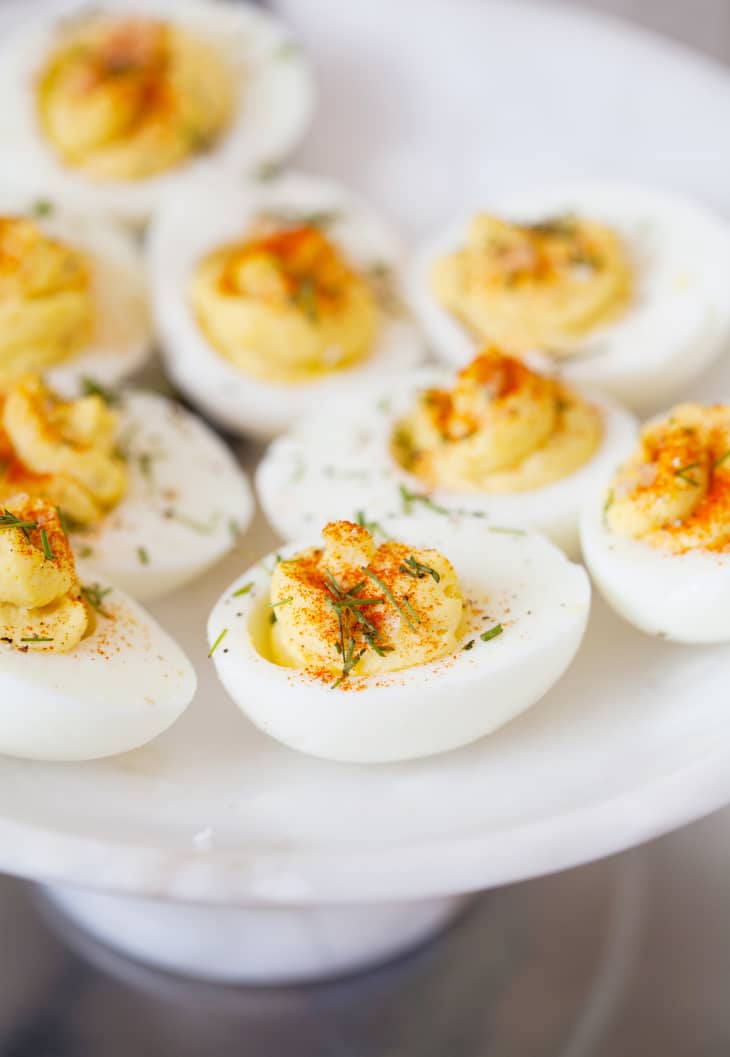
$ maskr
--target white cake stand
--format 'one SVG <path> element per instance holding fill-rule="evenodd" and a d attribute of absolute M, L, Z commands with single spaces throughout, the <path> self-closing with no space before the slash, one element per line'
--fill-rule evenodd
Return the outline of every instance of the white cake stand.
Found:
<path fill-rule="evenodd" d="M 203 582 L 154 608 L 157 615 L 181 641 L 201 671 L 199 696 L 180 724 L 143 750 L 108 761 L 69 767 L 0 759 L 0 868 L 47 883 L 52 900 L 91 931 L 129 954 L 168 969 L 219 979 L 261 982 L 302 980 L 358 969 L 407 949 L 442 927 L 475 891 L 567 867 L 628 847 L 711 811 L 730 800 L 730 652 L 724 647 L 685 649 L 639 636 L 596 602 L 584 650 L 570 672 L 539 706 L 491 738 L 443 757 L 396 766 L 362 767 L 320 762 L 292 754 L 253 729 L 227 699 L 206 660 L 205 616 L 220 590 L 272 543 L 261 523 L 233 557 Z M 350 180 L 415 228 L 452 211 L 455 197 L 517 180 L 523 184 L 561 174 L 640 177 L 694 191 L 730 212 L 730 145 L 718 131 L 730 126 L 730 82 L 720 69 L 640 33 L 550 7 L 433 0 L 348 5 L 332 23 L 330 0 L 291 0 L 320 67 L 324 110 L 302 160 Z M 727 367 L 702 383 L 708 395 L 730 397 Z"/>

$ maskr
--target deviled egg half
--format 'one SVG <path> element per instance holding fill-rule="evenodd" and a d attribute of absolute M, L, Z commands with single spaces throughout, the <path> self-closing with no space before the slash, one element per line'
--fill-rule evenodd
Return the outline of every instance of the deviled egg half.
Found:
<path fill-rule="evenodd" d="M 637 410 L 654 409 L 671 401 L 730 344 L 730 300 L 727 296 L 727 277 L 730 272 L 730 226 L 705 208 L 673 194 L 628 186 L 587 185 L 518 194 L 486 203 L 426 241 L 414 259 L 409 278 L 410 301 L 439 355 L 449 363 L 464 365 L 482 342 L 497 342 L 518 355 L 538 350 L 553 359 L 568 380 L 598 386 Z"/>
<path fill-rule="evenodd" d="M 0 49 L 0 94 L 5 102 L 0 117 L 0 161 L 4 178 L 36 193 L 48 193 L 81 208 L 109 212 L 134 222 L 144 221 L 173 188 L 213 163 L 236 173 L 253 172 L 257 166 L 281 160 L 303 135 L 313 111 L 314 87 L 308 61 L 280 24 L 254 5 L 207 0 L 97 0 L 62 9 L 46 8 L 6 35 Z"/>
<path fill-rule="evenodd" d="M 368 515 L 377 518 L 400 510 L 406 513 L 429 509 L 447 518 L 456 513 L 485 520 L 491 525 L 516 525 L 541 530 L 572 555 L 578 551 L 578 520 L 590 486 L 605 476 L 638 431 L 632 416 L 606 397 L 577 390 L 490 347 L 453 377 L 444 369 L 432 368 L 390 376 L 387 387 L 355 394 L 298 423 L 271 445 L 257 471 L 257 490 L 267 518 L 280 534 L 289 539 L 304 536 L 323 517 Z"/>
<path fill-rule="evenodd" d="M 102 576 L 89 573 L 79 579 L 70 545 L 55 506 L 21 493 L 4 500 L 0 511 L 0 689 L 3 705 L 0 715 L 0 754 L 54 761 L 86 760 L 129 751 L 156 737 L 181 715 L 195 695 L 196 675 L 183 651 L 144 610 Z"/>
<path fill-rule="evenodd" d="M 580 645 L 589 612 L 590 588 L 586 573 L 540 535 L 498 534 L 465 518 L 445 525 L 436 517 L 389 519 L 385 536 L 353 522 L 337 521 L 324 526 L 322 544 L 312 540 L 289 546 L 243 574 L 223 595 L 209 616 L 210 654 L 225 688 L 244 713 L 263 731 L 290 747 L 315 756 L 357 763 L 393 762 L 448 751 L 491 732 L 535 703 L 565 671 Z"/>
<path fill-rule="evenodd" d="M 730 406 L 684 403 L 644 426 L 638 445 L 610 478 L 604 481 L 584 511 L 580 528 L 584 557 L 594 581 L 609 604 L 628 621 L 645 632 L 685 644 L 730 641 Z"/>
<path fill-rule="evenodd" d="M 141 366 L 149 351 L 152 339 L 140 251 L 129 233 L 110 222 L 64 210 L 55 201 L 4 188 L 0 189 L 0 391 L 27 372 L 44 371 L 53 385 L 69 393 L 77 392 L 80 378 L 91 374 L 105 385 L 112 385 Z"/>
<path fill-rule="evenodd" d="M 151 599 L 175 589 L 204 572 L 232 548 L 252 516 L 253 502 L 246 478 L 221 440 L 194 416 L 169 399 L 147 392 L 128 392 L 114 397 L 96 392 L 68 402 L 59 398 L 36 377 L 30 376 L 16 383 L 0 401 L 0 504 L 19 491 L 45 500 L 57 507 L 72 537 L 78 558 L 138 598 Z"/>
<path fill-rule="evenodd" d="M 334 183 L 293 173 L 271 182 L 244 185 L 210 179 L 171 198 L 154 220 L 149 239 L 153 304 L 169 373 L 187 397 L 228 430 L 260 437 L 274 436 L 307 411 L 333 407 L 347 390 L 355 389 L 399 367 L 410 366 L 422 357 L 422 343 L 412 323 L 403 314 L 398 290 L 401 250 L 391 232 L 362 202 Z"/>

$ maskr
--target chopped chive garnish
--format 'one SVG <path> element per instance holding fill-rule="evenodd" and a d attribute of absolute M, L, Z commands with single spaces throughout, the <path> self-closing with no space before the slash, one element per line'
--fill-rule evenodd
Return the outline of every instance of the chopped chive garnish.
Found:
<path fill-rule="evenodd" d="M 249 582 L 233 593 L 232 597 L 239 597 L 243 596 L 247 594 L 253 589 L 254 584 L 253 581 Z"/>
<path fill-rule="evenodd" d="M 137 549 L 137 555 L 139 560 L 141 564 L 145 565 L 149 565 L 149 557 L 148 552 L 145 547 L 139 546 Z"/>
<path fill-rule="evenodd" d="M 38 218 L 41 219 L 45 218 L 51 215 L 53 211 L 53 206 L 52 202 L 46 199 L 38 199 L 33 204 L 31 208 L 32 213 Z"/>
<path fill-rule="evenodd" d="M 51 637 L 37 636 L 31 636 L 27 637 L 24 637 L 19 640 L 22 642 L 28 643 L 47 642 L 51 642 L 55 640 Z"/>
<path fill-rule="evenodd" d="M 405 609 L 401 606 L 385 583 L 374 573 L 368 569 L 363 569 L 363 573 L 371 579 L 385 594 L 388 599 L 398 612 L 403 619 L 413 631 L 418 631 L 417 626 L 411 619 Z"/>
<path fill-rule="evenodd" d="M 24 536 L 29 540 L 29 532 L 37 528 L 37 521 L 20 519 L 5 507 L 1 516 L 0 514 L 0 528 L 15 528 L 23 532 Z"/>
<path fill-rule="evenodd" d="M 405 595 L 403 602 L 404 606 L 411 617 L 416 623 L 421 623 L 421 619 L 414 609 L 410 602 L 409 598 Z"/>
<path fill-rule="evenodd" d="M 367 518 L 365 511 L 359 510 L 356 514 L 356 521 L 359 526 L 364 528 L 372 534 L 378 533 L 386 539 L 392 539 L 383 527 L 381 523 L 375 520 L 371 520 Z"/>
<path fill-rule="evenodd" d="M 714 464 L 714 468 L 718 468 L 730 458 L 730 448 L 728 451 L 724 452 L 724 454 L 717 459 Z"/>
<path fill-rule="evenodd" d="M 311 278 L 304 278 L 298 285 L 291 297 L 293 304 L 302 311 L 307 318 L 313 322 L 317 322 L 319 315 L 317 296 L 317 288 Z"/>
<path fill-rule="evenodd" d="M 475 640 L 473 639 L 469 641 L 462 647 L 463 652 L 464 651 L 469 651 L 474 648 L 475 644 Z"/>
<path fill-rule="evenodd" d="M 503 534 L 517 536 L 526 536 L 526 530 L 503 526 L 488 526 L 488 531 L 498 534 Z"/>
<path fill-rule="evenodd" d="M 90 585 L 82 585 L 81 590 L 82 596 L 91 607 L 102 616 L 108 619 L 112 616 L 103 606 L 103 601 L 106 596 L 111 593 L 112 588 L 103 588 L 97 583 Z"/>
<path fill-rule="evenodd" d="M 405 514 L 412 514 L 412 508 L 415 503 L 420 503 L 435 512 L 444 515 L 448 514 L 448 510 L 445 508 L 436 504 L 428 495 L 411 491 L 404 484 L 399 485 L 399 492 Z"/>
<path fill-rule="evenodd" d="M 40 536 L 44 555 L 47 560 L 54 560 L 55 556 L 48 539 L 47 533 L 45 528 L 40 529 Z"/>
<path fill-rule="evenodd" d="M 241 534 L 241 528 L 239 523 L 234 519 L 229 519 L 228 524 L 229 532 L 234 543 L 237 541 Z"/>
<path fill-rule="evenodd" d="M 369 647 L 373 649 L 379 656 L 383 656 L 392 649 L 382 644 L 380 630 L 366 615 L 365 607 L 373 605 L 384 605 L 383 601 L 379 599 L 361 597 L 359 593 L 365 586 L 365 580 L 361 581 L 348 591 L 340 585 L 332 573 L 327 569 L 325 576 L 328 591 L 330 595 L 329 601 L 337 616 L 339 636 L 336 649 L 343 661 L 341 676 L 332 684 L 332 689 L 338 687 L 349 675 Z M 358 630 L 364 641 L 362 648 L 356 651 L 357 643 L 353 633 Z"/>
<path fill-rule="evenodd" d="M 415 578 L 420 579 L 426 576 L 431 576 L 436 583 L 440 583 L 440 574 L 433 568 L 417 561 L 412 554 L 405 561 L 405 563 L 400 565 L 399 571 L 403 572 Z"/>
<path fill-rule="evenodd" d="M 228 630 L 226 627 L 220 633 L 214 642 L 209 651 L 207 657 L 211 658 L 227 634 Z"/>
<path fill-rule="evenodd" d="M 700 466 L 700 462 L 693 462 L 677 469 L 674 473 L 674 476 L 678 477 L 683 480 L 688 484 L 695 487 L 699 486 L 699 482 L 688 475 L 690 471 Z"/>
<path fill-rule="evenodd" d="M 82 377 L 81 382 L 83 396 L 97 396 L 103 400 L 106 404 L 111 406 L 118 403 L 120 398 L 118 393 L 111 389 L 104 386 L 91 377 Z"/>
<path fill-rule="evenodd" d="M 277 617 L 275 610 L 272 609 L 269 616 L 269 622 L 272 626 L 276 623 L 278 618 Z"/>
<path fill-rule="evenodd" d="M 288 604 L 292 602 L 293 598 L 291 596 L 274 603 L 270 603 L 271 609 L 274 609 Z"/>
<path fill-rule="evenodd" d="M 480 634 L 480 639 L 485 642 L 497 637 L 503 633 L 503 627 L 501 624 L 497 624 L 490 629 Z"/>
<path fill-rule="evenodd" d="M 614 492 L 612 488 L 608 493 L 605 500 L 603 507 L 604 516 L 607 514 L 614 502 Z"/>

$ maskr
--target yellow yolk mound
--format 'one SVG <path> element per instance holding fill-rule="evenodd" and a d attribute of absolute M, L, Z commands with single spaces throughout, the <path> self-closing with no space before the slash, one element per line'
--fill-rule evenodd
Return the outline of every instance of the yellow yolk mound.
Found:
<path fill-rule="evenodd" d="M 168 169 L 201 152 L 221 135 L 233 115 L 235 90 L 232 73 L 215 47 L 181 29 L 143 17 L 92 17 L 67 29 L 39 77 L 37 98 L 38 112 L 44 133 L 66 163 L 97 179 L 120 181 L 141 179 Z"/>
<path fill-rule="evenodd" d="M 639 446 L 615 477 L 606 500 L 606 520 L 610 529 L 617 534 L 642 540 L 655 547 L 675 553 L 696 549 L 723 551 L 730 549 L 730 407 L 723 405 L 704 406 L 693 402 L 676 406 L 667 418 L 649 423 L 642 431 Z"/>
<path fill-rule="evenodd" d="M 417 550 L 392 540 L 377 547 L 368 529 L 346 521 L 328 524 L 323 531 L 324 545 L 277 564 L 271 581 L 271 606 L 276 618 L 270 633 L 273 659 L 281 665 L 305 670 L 324 680 L 340 682 L 352 675 L 367 676 L 404 669 L 434 661 L 456 650 L 468 609 L 452 564 L 434 549 Z"/>
<path fill-rule="evenodd" d="M 63 360 L 84 346 L 92 336 L 93 308 L 88 264 L 80 253 L 46 236 L 35 223 L 23 218 L 0 216 L 0 388 L 4 388 L 14 379 L 28 372 L 39 371 Z"/>
<path fill-rule="evenodd" d="M 68 540 L 61 526 L 57 510 L 43 501 L 22 494 L 12 497 L 0 511 L 0 641 L 17 649 L 47 652 L 68 652 L 78 644 L 86 632 L 89 624 L 89 613 L 77 579 L 73 554 Z"/>
<path fill-rule="evenodd" d="M 97 521 L 123 497 L 127 488 L 127 470 L 123 460 L 115 450 L 116 416 L 97 395 L 68 402 L 60 400 L 37 379 L 30 377 L 14 386 L 5 398 L 0 415 L 0 501 L 18 491 L 41 497 L 61 508 L 68 518 L 85 526 Z"/>
<path fill-rule="evenodd" d="M 396 425 L 392 439 L 392 452 L 399 464 L 431 488 L 492 493 L 518 492 L 543 487 L 575 472 L 593 456 L 603 439 L 600 412 L 557 381 L 528 369 L 521 361 L 505 356 L 496 349 L 487 349 L 458 374 L 451 390 L 432 389 L 421 394 L 413 411 Z"/>
<path fill-rule="evenodd" d="M 199 263 L 192 281 L 190 295 L 199 324 L 217 350 L 243 372 L 266 381 L 296 383 L 361 360 L 368 354 L 375 340 L 379 321 L 375 297 L 366 280 L 355 272 L 334 245 L 313 225 L 301 225 L 268 233 L 212 252 Z"/>
<path fill-rule="evenodd" d="M 571 217 L 560 217 L 533 224 L 512 224 L 482 213 L 472 220 L 465 247 L 437 261 L 432 274 L 433 291 L 441 304 L 481 340 L 497 343 L 516 352 L 540 348 L 557 355 L 570 352 L 572 344 L 591 330 L 621 314 L 629 302 L 632 286 L 632 271 L 627 255 L 615 232 L 593 221 Z"/>

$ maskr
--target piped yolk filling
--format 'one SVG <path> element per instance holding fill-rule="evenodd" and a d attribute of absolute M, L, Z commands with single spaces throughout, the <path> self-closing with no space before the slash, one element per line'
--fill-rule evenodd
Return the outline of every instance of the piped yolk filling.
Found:
<path fill-rule="evenodd" d="M 698 549 L 722 552 L 730 549 L 730 407 L 721 404 L 706 406 L 695 403 L 685 403 L 674 408 L 665 420 L 650 423 L 643 429 L 638 448 L 615 476 L 606 499 L 605 514 L 608 527 L 617 534 L 641 540 L 656 548 L 675 554 Z"/>
<path fill-rule="evenodd" d="M 81 253 L 45 235 L 35 223 L 22 217 L 0 217 L 0 389 L 26 373 L 42 370 L 66 359 L 88 343 L 93 329 L 93 306 L 89 265 Z"/>
<path fill-rule="evenodd" d="M 412 412 L 397 423 L 390 444 L 395 461 L 431 488 L 489 493 L 512 493 L 543 487 L 573 473 L 590 460 L 601 443 L 603 430 L 600 412 L 556 380 L 530 370 L 523 363 L 492 348 L 485 351 L 457 375 L 453 389 L 430 389 L 420 395 Z"/>
<path fill-rule="evenodd" d="M 555 355 L 571 352 L 576 340 L 622 314 L 630 300 L 633 286 L 631 262 L 618 236 L 609 228 L 590 220 L 571 216 L 557 217 L 533 224 L 512 224 L 493 216 L 481 214 L 472 219 L 465 247 L 438 260 L 430 277 L 437 300 L 481 340 L 498 344 L 518 353 L 538 347 Z"/>
<path fill-rule="evenodd" d="M 254 235 L 249 240 L 216 249 L 199 262 L 191 281 L 190 299 L 200 326 L 214 347 L 241 371 L 264 380 L 288 383 L 301 382 L 356 362 L 368 355 L 375 341 L 379 319 L 375 297 L 366 280 L 353 269 L 338 248 L 314 225 L 302 224 Z"/>
<path fill-rule="evenodd" d="M 233 74 L 219 50 L 186 30 L 144 17 L 91 16 L 63 30 L 58 45 L 38 77 L 37 110 L 45 135 L 64 161 L 98 180 L 137 180 L 165 171 L 208 148 L 228 127 L 234 110 L 235 88 Z"/>
<path fill-rule="evenodd" d="M 456 650 L 469 609 L 452 564 L 435 549 L 414 549 L 392 540 L 378 546 L 366 527 L 343 521 L 328 524 L 323 531 L 324 545 L 278 563 L 271 580 L 271 656 L 277 664 L 304 670 L 314 677 L 338 686 L 353 676 L 370 676 L 409 668 L 436 660 Z"/>
<path fill-rule="evenodd" d="M 17 495 L 8 500 L 0 512 L 0 642 L 22 651 L 67 652 L 75 648 L 93 624 L 77 578 L 73 554 L 56 509 L 43 501 L 24 495 Z"/>
<path fill-rule="evenodd" d="M 60 508 L 68 519 L 81 525 L 90 525 L 99 520 L 122 499 L 127 489 L 127 468 L 115 445 L 117 417 L 100 396 L 93 395 L 69 402 L 60 400 L 36 378 L 30 377 L 12 387 L 0 404 L 0 503 L 19 491 L 41 498 Z"/>

